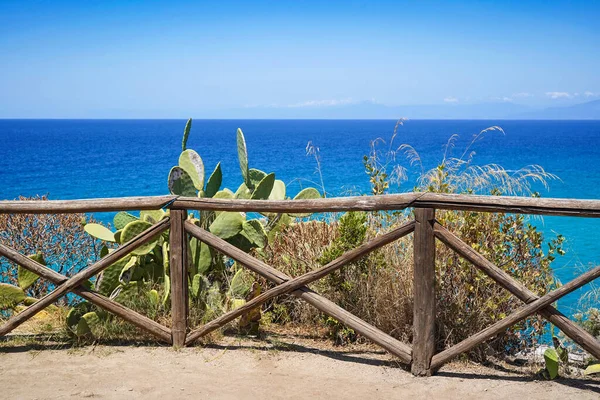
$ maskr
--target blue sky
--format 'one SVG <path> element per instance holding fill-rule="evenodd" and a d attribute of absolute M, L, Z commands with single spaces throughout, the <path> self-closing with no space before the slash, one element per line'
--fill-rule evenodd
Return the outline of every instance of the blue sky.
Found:
<path fill-rule="evenodd" d="M 322 108 L 367 101 L 391 105 L 428 105 L 508 102 L 543 107 L 600 99 L 600 28 L 600 2 L 592 1 L 495 1 L 375 1 L 367 2 L 345 1 L 314 2 L 310 1 L 171 2 L 139 1 L 0 1 L 0 118 L 87 118 L 208 117 L 212 115 L 235 118 L 239 109 Z"/>

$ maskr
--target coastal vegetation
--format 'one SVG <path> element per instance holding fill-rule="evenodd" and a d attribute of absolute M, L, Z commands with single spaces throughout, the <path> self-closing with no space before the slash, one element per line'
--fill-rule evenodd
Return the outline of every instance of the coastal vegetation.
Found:
<path fill-rule="evenodd" d="M 406 211 L 352 212 L 341 214 L 267 214 L 210 211 L 189 213 L 188 220 L 290 276 L 297 276 L 317 269 L 357 246 L 408 221 L 412 216 Z M 429 170 L 425 168 L 418 153 L 409 144 L 396 145 L 400 121 L 389 141 L 375 140 L 363 161 L 373 196 L 383 195 L 410 181 L 415 192 L 540 196 L 535 188 L 547 186 L 554 176 L 535 164 L 512 172 L 496 164 L 477 165 L 473 147 L 488 134 L 504 134 L 500 127 L 491 127 L 480 132 L 455 156 L 457 136 L 451 137 L 437 165 Z M 4 243 L 70 276 L 92 261 L 104 257 L 169 214 L 165 210 L 153 210 L 136 214 L 121 212 L 116 214 L 111 225 L 106 226 L 85 215 L 0 216 L 0 234 Z M 405 238 L 379 249 L 312 284 L 311 288 L 367 322 L 403 341 L 412 341 L 413 296 L 412 292 L 413 256 L 412 241 Z M 564 253 L 562 235 L 547 238 L 524 215 L 462 211 L 438 211 L 435 218 L 484 256 L 540 296 L 558 286 L 551 267 L 552 260 Z M 521 302 L 443 245 L 436 248 L 436 301 L 445 306 L 437 308 L 436 347 L 440 350 L 457 343 L 508 315 L 521 306 Z M 165 325 L 170 325 L 169 239 L 166 232 L 116 262 L 88 283 L 98 292 Z M 189 243 L 187 279 L 191 326 L 197 326 L 249 301 L 273 285 L 192 237 Z M 179 161 L 168 173 L 168 189 L 172 194 L 192 197 L 284 200 L 288 198 L 285 183 L 269 173 L 250 167 L 244 133 L 239 128 L 236 134 L 241 181 L 236 190 L 222 188 L 223 176 L 219 162 L 209 175 L 198 152 L 186 147 L 192 124 L 190 119 L 185 127 Z M 224 329 L 241 333 L 257 333 L 273 324 L 284 326 L 307 326 L 326 331 L 339 344 L 364 340 L 357 333 L 292 296 L 282 296 L 242 315 L 239 320 Z M 67 333 L 77 343 L 111 339 L 148 339 L 136 328 L 76 296 L 66 296 L 54 311 Z M 5 261 L 0 265 L 2 318 L 6 318 L 39 299 L 53 287 Z M 531 348 L 550 328 L 542 317 L 531 316 L 470 352 L 472 359 L 483 360 L 490 354 L 512 354 Z M 312 199 L 325 194 L 321 176 L 321 193 L 315 188 L 304 188 L 292 199 Z M 581 318 L 583 326 L 592 331 L 598 326 L 590 316 Z M 320 169 L 318 150 L 310 144 L 306 152 L 315 158 Z"/>

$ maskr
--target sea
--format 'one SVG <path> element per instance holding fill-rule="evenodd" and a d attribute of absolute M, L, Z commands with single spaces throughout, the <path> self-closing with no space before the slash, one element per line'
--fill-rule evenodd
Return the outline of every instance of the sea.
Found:
<path fill-rule="evenodd" d="M 480 165 L 493 163 L 515 171 L 529 165 L 538 165 L 559 178 L 549 182 L 549 189 L 534 183 L 534 188 L 542 197 L 600 199 L 600 121 L 440 120 L 406 120 L 399 126 L 395 120 L 194 120 L 187 146 L 201 154 L 208 175 L 219 161 L 223 170 L 223 186 L 235 190 L 242 181 L 236 151 L 236 130 L 241 127 L 246 137 L 250 167 L 273 173 L 288 185 L 287 190 L 290 197 L 306 186 L 324 187 L 329 196 L 345 196 L 369 193 L 369 180 L 364 168 L 363 157 L 369 154 L 374 141 L 381 154 L 407 143 L 419 154 L 423 169 L 434 168 L 445 155 L 460 157 L 478 133 L 487 128 L 496 126 L 503 129 L 484 132 L 468 151 L 474 151 L 473 164 Z M 23 196 L 48 195 L 50 199 L 75 199 L 168 194 L 167 179 L 170 168 L 177 164 L 185 120 L 15 120 L 0 120 L 0 200 L 8 200 Z M 531 222 L 539 227 L 548 238 L 561 234 L 565 236 L 565 254 L 552 264 L 557 276 L 563 284 L 600 261 L 600 219 L 560 217 L 532 217 Z M 407 181 L 389 186 L 392 193 L 412 191 L 422 166 L 411 163 L 399 150 L 395 158 L 389 160 L 388 171 L 398 164 L 407 170 Z M 589 289 L 590 285 L 559 301 L 559 308 L 569 315 L 581 308 L 580 299 Z M 112 214 L 97 214 L 97 218 L 109 222 Z M 456 134 L 454 146 L 447 148 L 448 139 Z"/>

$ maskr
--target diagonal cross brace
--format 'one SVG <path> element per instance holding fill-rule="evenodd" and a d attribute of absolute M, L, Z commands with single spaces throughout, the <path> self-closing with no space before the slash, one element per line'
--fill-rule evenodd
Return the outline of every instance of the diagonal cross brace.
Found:
<path fill-rule="evenodd" d="M 169 343 L 171 342 L 171 333 L 170 329 L 161 325 L 147 317 L 127 308 L 115 301 L 81 285 L 74 289 L 75 293 L 94 304 L 120 317 L 136 326 L 153 334 L 157 337 Z M 0 255 L 47 280 L 57 285 L 59 285 L 67 281 L 67 277 L 21 254 L 15 250 L 0 244 Z"/>
<path fill-rule="evenodd" d="M 436 221 L 434 234 L 441 241 L 454 251 L 485 273 L 497 283 L 525 303 L 530 303 L 540 298 L 534 293 L 507 273 L 492 263 L 455 235 Z M 572 321 L 553 306 L 549 306 L 539 311 L 541 315 L 564 332 L 569 337 L 596 358 L 600 359 L 600 343 L 596 338 Z"/>
<path fill-rule="evenodd" d="M 452 358 L 471 349 L 481 343 L 489 339 L 532 314 L 547 307 L 562 297 L 576 290 L 582 286 L 592 281 L 600 276 L 600 265 L 579 276 L 568 283 L 553 291 L 523 306 L 507 317 L 484 329 L 478 333 L 443 351 L 435 355 L 432 360 L 431 365 L 432 369 L 438 368 Z"/>
<path fill-rule="evenodd" d="M 11 317 L 4 325 L 0 326 L 0 336 L 4 335 L 23 323 L 67 293 L 73 291 L 91 277 L 97 274 L 123 257 L 133 250 L 150 241 L 156 236 L 166 230 L 169 226 L 169 218 L 166 218 L 138 235 L 130 241 L 91 266 L 74 275 L 51 292 L 20 313 Z"/>
<path fill-rule="evenodd" d="M 306 287 L 310 283 L 325 276 L 346 264 L 376 249 L 402 237 L 414 231 L 414 221 L 411 221 L 392 231 L 356 248 L 346 253 L 317 271 L 313 271 L 294 279 L 249 255 L 232 245 L 189 222 L 185 226 L 186 230 L 193 236 L 241 263 L 250 269 L 278 285 L 247 303 L 243 306 L 222 316 L 191 333 L 186 340 L 186 344 L 190 344 L 200 337 L 232 320 L 251 309 L 276 296 L 290 292 L 308 302 L 320 310 L 339 320 L 400 358 L 404 363 L 411 363 L 411 348 L 363 321 L 321 296 Z"/>

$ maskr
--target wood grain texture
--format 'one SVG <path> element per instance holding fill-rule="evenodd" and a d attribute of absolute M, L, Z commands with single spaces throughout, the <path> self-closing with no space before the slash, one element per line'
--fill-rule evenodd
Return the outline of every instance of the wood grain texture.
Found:
<path fill-rule="evenodd" d="M 171 217 L 171 223 L 169 240 L 170 264 L 171 300 L 172 328 L 172 339 L 173 347 L 178 348 L 185 346 L 187 327 L 187 271 L 186 267 L 187 245 L 186 234 L 184 228 L 184 223 L 188 213 L 184 210 L 172 210 L 170 215 Z"/>
<path fill-rule="evenodd" d="M 302 299 L 321 311 L 356 331 L 356 332 L 382 347 L 399 358 L 403 362 L 407 364 L 411 362 L 411 347 L 393 338 L 387 334 L 362 320 L 306 287 L 302 287 L 291 292 L 295 296 Z M 249 269 L 276 284 L 280 285 L 293 279 L 287 275 L 273 268 L 223 240 L 187 221 L 185 228 L 190 234 L 213 248 L 234 259 Z M 185 344 L 191 344 L 201 336 L 189 334 Z"/>
<path fill-rule="evenodd" d="M 538 299 L 539 297 L 514 278 L 488 260 L 459 238 L 440 224 L 436 222 L 435 227 L 435 236 L 441 241 L 458 254 L 470 262 L 476 267 L 485 273 L 501 286 L 510 292 L 525 303 L 530 303 Z M 552 306 L 549 306 L 540 310 L 540 314 L 560 329 L 569 337 L 577 343 L 584 349 L 600 360 L 600 343 L 597 339 L 582 328 L 573 322 L 566 316 Z"/>
<path fill-rule="evenodd" d="M 171 332 L 169 328 L 165 327 L 154 321 L 92 290 L 86 288 L 82 286 L 78 286 L 74 290 L 75 293 L 92 303 L 120 317 L 138 327 L 154 335 L 158 338 L 168 343 L 171 343 Z M 0 255 L 47 280 L 57 285 L 61 285 L 69 279 L 67 277 L 19 253 L 15 250 L 0 244 Z"/>
<path fill-rule="evenodd" d="M 509 316 L 486 328 L 480 332 L 445 350 L 435 355 L 432 360 L 431 368 L 436 369 L 452 358 L 469 350 L 479 344 L 489 339 L 532 314 L 548 306 L 562 297 L 572 292 L 582 286 L 592 281 L 600 276 L 600 266 L 597 266 L 557 289 L 520 308 Z"/>
<path fill-rule="evenodd" d="M 435 213 L 435 209 L 415 209 L 415 215 L 413 281 L 413 293 L 414 297 L 413 306 L 413 361 L 410 369 L 414 376 L 427 376 L 431 375 L 430 363 L 435 351 L 435 317 L 436 309 L 435 286 L 435 238 L 433 228 Z"/>
<path fill-rule="evenodd" d="M 410 207 L 455 210 L 467 210 L 479 212 L 498 212 L 549 215 L 556 215 L 600 218 L 600 200 L 587 200 L 519 197 L 509 196 L 491 196 L 429 193 L 405 193 L 374 196 L 364 196 L 329 198 L 306 200 L 289 200 L 285 201 L 197 198 L 178 197 L 169 208 L 183 208 L 188 209 L 266 212 L 289 212 L 293 213 L 350 211 L 399 210 Z"/>
<path fill-rule="evenodd" d="M 455 210 L 467 210 L 479 212 L 498 212 L 545 215 L 556 215 L 600 218 L 600 200 L 590 200 L 504 196 L 494 196 L 428 193 L 403 193 L 374 196 L 362 196 L 280 201 L 266 200 L 219 199 L 170 196 L 157 196 L 72 200 L 30 201 L 18 201 L 8 200 L 0 201 L 0 213 L 75 213 L 105 211 L 148 210 L 164 208 L 223 211 L 270 212 L 289 212 L 293 213 L 316 212 L 399 210 L 410 207 Z"/>
<path fill-rule="evenodd" d="M 69 292 L 73 291 L 87 280 L 111 265 L 138 247 L 150 241 L 169 227 L 169 218 L 166 218 L 137 236 L 91 266 L 81 271 L 74 275 L 54 290 L 21 312 L 13 316 L 0 327 L 0 336 L 4 335 L 12 330 L 39 312 L 53 303 L 58 299 Z"/>
<path fill-rule="evenodd" d="M 157 210 L 165 207 L 178 197 L 176 196 L 145 196 L 141 197 L 105 198 L 74 200 L 50 200 L 46 201 L 12 200 L 8 200 L 0 201 L 0 213 L 42 214 L 80 213 L 95 212 L 102 212 L 136 210 Z"/>

